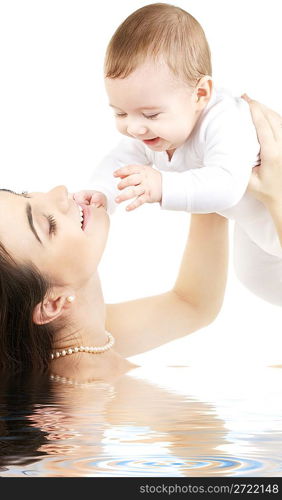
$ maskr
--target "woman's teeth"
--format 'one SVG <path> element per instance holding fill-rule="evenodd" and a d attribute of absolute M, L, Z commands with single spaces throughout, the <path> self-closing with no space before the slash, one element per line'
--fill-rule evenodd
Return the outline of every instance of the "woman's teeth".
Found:
<path fill-rule="evenodd" d="M 80 205 L 79 207 L 80 217 L 81 227 L 82 229 L 84 217 L 83 215 L 83 211 Z"/>

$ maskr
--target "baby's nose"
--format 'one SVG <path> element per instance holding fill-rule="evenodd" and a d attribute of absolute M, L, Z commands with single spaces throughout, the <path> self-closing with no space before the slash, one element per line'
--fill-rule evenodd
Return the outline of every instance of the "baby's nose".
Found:
<path fill-rule="evenodd" d="M 141 136 L 147 133 L 147 128 L 142 125 L 134 124 L 130 124 L 129 126 L 128 124 L 127 130 L 128 134 L 135 137 Z"/>

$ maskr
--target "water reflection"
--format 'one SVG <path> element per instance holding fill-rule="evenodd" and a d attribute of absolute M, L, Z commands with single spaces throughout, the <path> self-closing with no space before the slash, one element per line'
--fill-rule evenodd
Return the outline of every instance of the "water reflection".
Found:
<path fill-rule="evenodd" d="M 57 377 L 31 378 L 13 380 L 1 376 L 0 397 L 0 441 L 1 447 L 0 476 L 194 476 L 282 476 L 282 408 L 281 404 L 282 370 L 278 368 L 263 368 L 241 374 L 241 378 L 233 373 L 213 373 L 207 370 L 184 367 L 148 370 L 138 369 L 112 383 L 73 381 Z"/>
<path fill-rule="evenodd" d="M 46 454 L 41 448 L 43 444 L 48 442 L 48 433 L 36 425 L 32 418 L 36 405 L 41 405 L 43 408 L 47 400 L 46 395 L 51 395 L 51 383 L 49 378 L 40 379 L 32 376 L 20 377 L 7 377 L 2 373 L 0 387 L 0 470 L 1 476 L 4 470 L 9 470 L 8 465 L 13 464 L 24 466 L 30 465 Z"/>

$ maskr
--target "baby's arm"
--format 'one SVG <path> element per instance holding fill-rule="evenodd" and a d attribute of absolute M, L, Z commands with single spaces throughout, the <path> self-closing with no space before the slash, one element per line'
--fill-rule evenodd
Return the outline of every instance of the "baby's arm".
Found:
<path fill-rule="evenodd" d="M 208 121 L 204 122 L 200 132 L 197 146 L 199 150 L 197 155 L 201 158 L 202 168 L 193 168 L 184 172 L 162 172 L 162 208 L 173 210 L 182 210 L 195 213 L 202 213 L 221 212 L 237 204 L 243 196 L 247 188 L 252 169 L 255 164 L 259 150 L 259 144 L 257 140 L 255 129 L 251 121 L 250 115 L 246 113 L 246 109 L 239 113 L 236 109 L 219 113 Z"/>

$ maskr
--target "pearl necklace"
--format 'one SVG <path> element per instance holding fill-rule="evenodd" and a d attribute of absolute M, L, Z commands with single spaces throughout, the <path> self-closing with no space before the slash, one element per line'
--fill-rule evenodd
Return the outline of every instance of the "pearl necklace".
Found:
<path fill-rule="evenodd" d="M 71 347 L 73 348 L 66 347 L 59 351 L 54 352 L 50 354 L 51 360 L 52 360 L 69 355 L 74 353 L 83 352 L 94 354 L 98 354 L 103 353 L 108 350 L 114 345 L 115 341 L 114 337 L 108 332 L 106 332 L 107 334 L 108 340 L 106 344 L 99 347 L 85 346 Z"/>
<path fill-rule="evenodd" d="M 100 389 L 107 389 L 109 393 L 109 395 L 113 395 L 114 394 L 114 390 L 110 383 L 105 382 L 97 379 L 90 379 L 89 381 L 81 382 L 66 377 L 62 377 L 58 375 L 52 374 L 51 373 L 49 379 L 53 381 L 51 382 L 59 382 L 63 384 L 72 385 L 80 387 L 94 387 Z"/>

